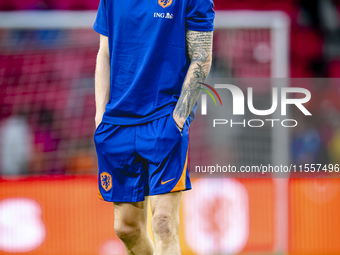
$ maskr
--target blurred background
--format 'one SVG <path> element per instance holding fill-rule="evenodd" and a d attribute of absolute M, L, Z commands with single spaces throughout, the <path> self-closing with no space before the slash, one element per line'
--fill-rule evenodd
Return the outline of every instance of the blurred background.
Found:
<path fill-rule="evenodd" d="M 113 232 L 113 206 L 98 199 L 96 156 L 93 141 L 95 108 L 94 95 L 94 80 L 95 62 L 100 36 L 91 29 L 99 0 L 0 0 L 0 254 L 125 254 L 123 246 Z M 198 115 L 191 129 L 190 138 L 193 143 L 190 154 L 191 161 L 203 165 L 216 159 L 216 152 L 222 153 L 225 164 L 252 165 L 280 162 L 302 164 L 306 163 L 339 164 L 340 150 L 340 83 L 337 79 L 340 75 L 340 2 L 336 0 L 215 0 L 216 20 L 213 67 L 207 83 L 216 84 L 215 80 L 227 78 L 312 78 L 282 85 L 303 87 L 311 91 L 312 99 L 307 105 L 314 118 L 305 118 L 292 110 L 291 117 L 299 120 L 299 126 L 288 131 L 280 129 L 229 129 L 219 133 L 218 139 L 209 139 L 210 130 L 203 124 L 208 120 Z M 240 179 L 224 178 L 215 179 L 193 178 L 193 191 L 183 194 L 180 235 L 183 254 L 302 254 L 340 254 L 340 181 L 336 179 L 269 178 L 263 179 L 244 178 Z M 256 105 L 267 109 L 275 82 L 253 88 Z M 318 82 L 319 78 L 332 78 Z"/>

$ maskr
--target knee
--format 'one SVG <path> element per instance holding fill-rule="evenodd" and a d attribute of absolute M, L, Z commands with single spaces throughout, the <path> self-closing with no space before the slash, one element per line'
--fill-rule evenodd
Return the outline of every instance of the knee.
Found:
<path fill-rule="evenodd" d="M 138 225 L 134 225 L 134 226 L 128 224 L 122 223 L 118 224 L 115 224 L 114 229 L 117 236 L 120 239 L 126 244 L 131 244 L 137 242 L 138 242 L 142 232 L 142 230 Z"/>
<path fill-rule="evenodd" d="M 179 225 L 179 220 L 167 213 L 159 213 L 154 215 L 153 214 L 151 225 L 152 223 L 152 228 L 155 235 L 156 235 L 163 241 L 171 240 L 174 236 L 175 237 L 178 232 Z"/>

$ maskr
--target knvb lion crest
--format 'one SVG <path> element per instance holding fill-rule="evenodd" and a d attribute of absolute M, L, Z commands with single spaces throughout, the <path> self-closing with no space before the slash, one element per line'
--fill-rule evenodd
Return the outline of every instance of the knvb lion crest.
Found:
<path fill-rule="evenodd" d="M 171 5 L 173 1 L 174 0 L 158 0 L 158 4 L 162 7 L 165 8 Z"/>
<path fill-rule="evenodd" d="M 109 191 L 112 187 L 112 179 L 111 175 L 106 172 L 104 172 L 100 174 L 101 181 L 101 185 L 102 187 L 105 191 Z"/>

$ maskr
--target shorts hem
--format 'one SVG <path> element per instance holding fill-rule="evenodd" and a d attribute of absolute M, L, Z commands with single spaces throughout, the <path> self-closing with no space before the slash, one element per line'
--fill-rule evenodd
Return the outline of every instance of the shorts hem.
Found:
<path fill-rule="evenodd" d="M 158 191 L 149 194 L 149 196 L 160 195 L 165 194 L 172 193 L 180 191 L 187 191 L 193 189 L 190 187 L 183 187 L 183 189 L 179 189 L 175 191 L 168 191 L 164 192 L 166 191 L 162 191 L 156 192 Z"/>
<path fill-rule="evenodd" d="M 144 198 L 130 199 L 114 199 L 104 198 L 106 197 L 100 198 L 99 196 L 99 199 L 106 202 L 121 203 L 126 203 L 141 202 L 145 201 L 145 196 Z"/>

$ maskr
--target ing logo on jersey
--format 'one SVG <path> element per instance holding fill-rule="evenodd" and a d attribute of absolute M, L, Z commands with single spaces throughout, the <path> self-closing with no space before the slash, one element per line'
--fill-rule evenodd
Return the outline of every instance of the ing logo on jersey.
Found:
<path fill-rule="evenodd" d="M 173 1 L 174 0 L 158 0 L 158 4 L 162 7 L 165 8 L 171 5 Z"/>
<path fill-rule="evenodd" d="M 112 187 L 112 179 L 111 175 L 106 172 L 104 172 L 100 174 L 101 184 L 102 188 L 106 191 L 109 191 Z"/>

